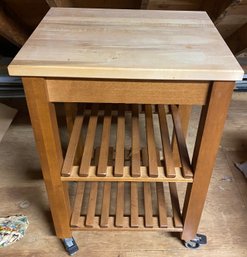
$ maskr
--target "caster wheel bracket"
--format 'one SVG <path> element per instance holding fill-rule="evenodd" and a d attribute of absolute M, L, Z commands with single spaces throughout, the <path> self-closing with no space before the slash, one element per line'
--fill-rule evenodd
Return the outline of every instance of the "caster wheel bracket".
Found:
<path fill-rule="evenodd" d="M 199 248 L 202 244 L 203 245 L 207 244 L 207 237 L 204 235 L 200 234 L 196 234 L 196 237 L 193 239 L 188 241 L 184 241 L 186 242 L 184 243 L 186 248 L 195 249 Z"/>
<path fill-rule="evenodd" d="M 66 250 L 70 256 L 74 255 L 79 249 L 73 237 L 72 238 L 68 238 L 62 239 L 62 241 Z"/>

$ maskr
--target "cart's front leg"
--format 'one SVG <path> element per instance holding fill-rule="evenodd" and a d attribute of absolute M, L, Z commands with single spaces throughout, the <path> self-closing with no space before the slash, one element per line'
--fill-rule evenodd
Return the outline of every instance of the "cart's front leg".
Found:
<path fill-rule="evenodd" d="M 54 104 L 48 101 L 48 97 L 46 83 L 45 79 L 41 78 L 24 78 L 23 81 L 28 107 L 34 132 L 36 144 L 38 149 L 44 180 L 46 187 L 51 211 L 57 237 L 61 239 L 72 238 L 72 234 L 70 228 L 70 216 L 71 212 L 69 202 L 67 184 L 63 183 L 60 178 L 60 175 L 63 159 L 56 116 Z"/>

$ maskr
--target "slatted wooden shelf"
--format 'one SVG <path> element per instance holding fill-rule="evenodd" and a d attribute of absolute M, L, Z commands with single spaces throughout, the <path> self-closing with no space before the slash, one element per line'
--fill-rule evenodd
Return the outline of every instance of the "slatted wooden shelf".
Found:
<path fill-rule="evenodd" d="M 78 182 L 74 202 L 74 207 L 71 219 L 71 227 L 75 230 L 86 230 L 90 229 L 95 230 L 139 230 L 160 229 L 170 231 L 182 231 L 183 227 L 177 191 L 176 187 L 176 183 L 170 183 L 165 185 L 160 182 L 153 183 L 119 182 Z"/>
<path fill-rule="evenodd" d="M 63 181 L 132 181 L 141 182 L 148 181 L 189 182 L 193 182 L 193 175 L 185 139 L 183 134 L 179 110 L 175 105 L 170 106 L 158 105 L 131 105 L 91 104 L 89 109 L 87 105 L 83 105 L 75 119 L 67 151 L 61 173 Z M 172 145 L 170 141 L 171 136 L 169 133 L 167 117 L 167 110 L 169 110 L 171 115 L 179 152 L 181 167 L 175 167 L 173 159 Z M 79 156 L 80 162 L 75 163 Z M 99 139 L 96 135 L 101 135 Z M 127 141 L 130 143 L 128 148 Z M 154 119 L 157 125 L 154 125 Z M 160 145 L 156 142 L 161 142 Z"/>
<path fill-rule="evenodd" d="M 112 181 L 141 182 L 184 182 L 191 183 L 193 182 L 193 178 L 184 178 L 182 175 L 181 169 L 178 167 L 175 168 L 175 177 L 171 178 L 164 176 L 165 172 L 163 167 L 158 167 L 158 177 L 151 177 L 148 175 L 148 171 L 147 167 L 143 166 L 140 166 L 140 176 L 138 177 L 133 177 L 131 174 L 131 168 L 128 166 L 124 166 L 123 169 L 123 176 L 121 177 L 115 177 L 114 174 L 114 167 L 112 166 L 107 166 L 106 171 L 106 176 L 102 177 L 97 176 L 97 166 L 90 166 L 89 170 L 88 175 L 87 177 L 82 177 L 78 175 L 79 166 L 73 166 L 70 176 L 67 177 L 63 176 L 61 178 L 62 181 L 109 181 L 114 182 Z"/>

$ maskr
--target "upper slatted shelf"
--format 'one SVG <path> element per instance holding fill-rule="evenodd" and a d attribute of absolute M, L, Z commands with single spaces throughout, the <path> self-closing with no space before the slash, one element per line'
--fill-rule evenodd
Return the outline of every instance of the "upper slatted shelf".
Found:
<path fill-rule="evenodd" d="M 169 133 L 167 117 L 165 106 L 161 105 L 134 105 L 92 104 L 87 106 L 83 105 L 75 119 L 73 128 L 67 151 L 62 169 L 62 180 L 67 181 L 148 181 L 193 182 L 193 175 L 185 139 L 183 134 L 179 112 L 177 106 L 168 106 L 172 115 L 173 126 L 178 145 L 181 167 L 175 167 L 173 157 L 172 146 Z M 78 154 L 78 150 L 81 152 L 81 161 L 75 165 L 75 158 Z M 82 150 L 78 149 L 80 144 L 84 146 Z"/>

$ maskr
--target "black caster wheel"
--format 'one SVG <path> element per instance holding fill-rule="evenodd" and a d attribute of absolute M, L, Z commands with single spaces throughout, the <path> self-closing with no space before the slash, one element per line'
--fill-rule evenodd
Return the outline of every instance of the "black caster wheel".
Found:
<path fill-rule="evenodd" d="M 62 239 L 62 241 L 66 250 L 70 256 L 74 255 L 79 249 L 74 239 L 75 238 L 64 238 L 66 239 Z"/>
<path fill-rule="evenodd" d="M 200 247 L 202 245 L 208 244 L 207 243 L 207 237 L 204 235 L 200 234 L 196 234 L 196 237 L 193 239 L 189 241 L 185 241 L 184 244 L 186 248 L 192 249 L 196 249 Z"/>

